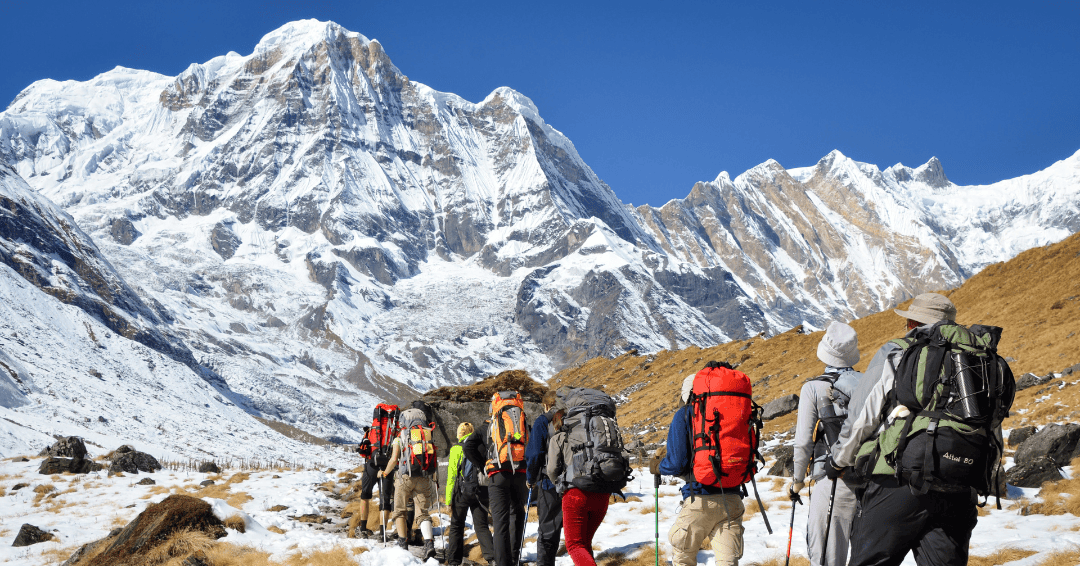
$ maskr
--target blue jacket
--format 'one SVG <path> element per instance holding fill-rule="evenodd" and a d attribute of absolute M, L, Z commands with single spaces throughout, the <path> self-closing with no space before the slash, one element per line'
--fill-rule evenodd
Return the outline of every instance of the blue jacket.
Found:
<path fill-rule="evenodd" d="M 526 479 L 531 484 L 536 483 L 539 477 L 539 486 L 546 490 L 556 490 L 554 484 L 549 480 L 544 472 L 550 435 L 549 430 L 549 424 L 552 413 L 546 413 L 537 417 L 534 421 L 526 449 Z"/>
<path fill-rule="evenodd" d="M 659 470 L 662 475 L 681 476 L 692 475 L 693 459 L 693 453 L 691 439 L 691 426 L 692 406 L 685 405 L 676 411 L 669 429 L 666 446 L 667 450 L 666 456 L 659 465 Z M 689 480 L 681 489 L 684 500 L 695 495 L 718 494 L 726 491 L 718 487 L 707 486 L 695 481 Z M 733 493 L 741 495 L 742 489 L 727 489 L 726 493 Z"/>

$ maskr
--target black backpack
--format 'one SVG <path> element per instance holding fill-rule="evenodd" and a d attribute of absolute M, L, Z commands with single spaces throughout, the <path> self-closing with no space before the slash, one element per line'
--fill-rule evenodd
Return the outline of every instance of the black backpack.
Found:
<path fill-rule="evenodd" d="M 889 412 L 901 405 L 909 409 L 909 414 L 892 422 L 877 438 L 867 441 L 859 451 L 867 457 L 868 471 L 873 474 L 892 474 L 916 493 L 927 493 L 933 486 L 970 487 L 983 497 L 994 493 L 1000 499 L 1000 458 L 1004 448 L 998 435 L 1001 423 L 1008 415 L 1015 395 L 1015 382 L 1010 367 L 997 352 L 1002 328 L 978 325 L 968 328 L 950 321 L 942 321 L 932 326 L 927 333 L 892 341 L 903 349 L 895 377 L 895 386 L 884 409 Z"/>

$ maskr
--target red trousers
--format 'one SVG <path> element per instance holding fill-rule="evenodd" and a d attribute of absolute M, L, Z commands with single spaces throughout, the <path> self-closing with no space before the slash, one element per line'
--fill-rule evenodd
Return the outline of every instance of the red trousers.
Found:
<path fill-rule="evenodd" d="M 572 488 L 564 493 L 562 500 L 564 534 L 566 546 L 575 566 L 597 566 L 593 556 L 592 544 L 593 536 L 600 525 L 607 512 L 610 494 L 586 492 L 576 488 Z"/>

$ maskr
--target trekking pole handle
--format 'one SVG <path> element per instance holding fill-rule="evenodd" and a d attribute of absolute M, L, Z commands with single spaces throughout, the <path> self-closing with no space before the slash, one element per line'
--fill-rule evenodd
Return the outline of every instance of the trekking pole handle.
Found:
<path fill-rule="evenodd" d="M 662 478 L 661 474 L 654 474 L 654 487 L 658 489 L 660 487 L 661 483 L 661 478 Z"/>

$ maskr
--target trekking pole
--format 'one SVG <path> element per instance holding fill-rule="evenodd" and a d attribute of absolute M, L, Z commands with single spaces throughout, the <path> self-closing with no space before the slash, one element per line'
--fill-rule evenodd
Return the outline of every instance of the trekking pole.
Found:
<path fill-rule="evenodd" d="M 385 483 L 386 478 L 384 476 L 379 479 L 380 487 L 380 519 L 383 542 L 383 547 L 385 548 L 387 542 L 386 537 L 386 514 L 382 504 L 382 502 L 386 500 Z"/>
<path fill-rule="evenodd" d="M 655 527 L 655 549 L 654 553 L 656 566 L 659 566 L 659 531 L 658 508 L 658 492 L 661 481 L 661 474 L 654 474 L 654 496 L 655 500 L 654 505 Z"/>
<path fill-rule="evenodd" d="M 446 547 L 446 532 L 448 525 L 444 523 L 443 515 L 441 510 L 443 502 L 443 494 L 440 487 L 439 480 L 439 468 L 437 465 L 436 468 L 435 479 L 437 507 L 437 512 L 440 516 L 441 529 L 442 533 L 443 545 L 442 549 L 445 557 Z"/>
<path fill-rule="evenodd" d="M 828 511 L 826 529 L 822 547 L 821 565 L 826 566 L 826 551 L 828 547 L 834 503 L 837 484 L 840 479 L 839 477 L 831 482 L 833 482 L 831 489 Z"/>
<path fill-rule="evenodd" d="M 785 566 L 789 566 L 790 561 L 791 547 L 793 535 L 793 528 L 795 517 L 795 512 L 796 504 L 802 504 L 801 498 L 796 492 L 792 500 L 792 509 L 791 522 L 789 528 L 789 539 L 787 547 L 787 554 L 785 562 Z"/>
<path fill-rule="evenodd" d="M 527 502 L 525 508 L 524 518 L 521 533 L 520 542 L 517 558 L 514 563 L 520 565 L 521 561 L 521 556 L 523 549 L 529 511 L 530 506 L 531 507 L 532 491 L 531 487 L 528 491 Z"/>

